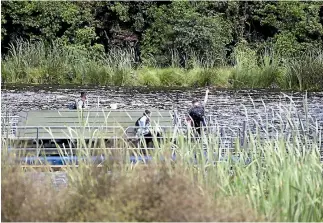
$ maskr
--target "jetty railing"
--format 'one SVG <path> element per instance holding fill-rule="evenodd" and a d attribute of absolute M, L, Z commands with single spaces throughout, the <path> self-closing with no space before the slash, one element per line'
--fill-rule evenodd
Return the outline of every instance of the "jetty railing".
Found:
<path fill-rule="evenodd" d="M 313 140 L 322 142 L 323 122 L 312 122 L 305 126 L 301 123 L 297 126 L 291 126 L 287 123 L 282 126 L 282 123 L 275 125 L 271 124 L 267 125 L 256 123 L 245 119 L 239 127 L 232 127 L 218 124 L 215 116 L 211 115 L 207 115 L 206 118 L 207 125 L 206 126 L 206 133 L 217 135 L 223 139 L 227 138 L 232 140 L 239 137 L 240 145 L 244 145 L 247 141 L 248 134 L 256 134 L 262 139 L 276 139 L 284 135 L 287 139 L 296 134 L 306 136 Z M 3 138 L 14 139 L 18 138 L 21 139 L 28 139 L 33 138 L 36 140 L 42 139 L 39 136 L 40 130 L 45 129 L 49 131 L 57 129 L 65 130 L 69 129 L 106 130 L 110 130 L 116 133 L 116 129 L 124 129 L 123 133 L 126 134 L 129 128 L 138 128 L 135 126 L 128 126 L 126 129 L 121 126 L 79 126 L 50 126 L 46 127 L 40 126 L 18 126 L 19 116 L 1 116 L 1 135 Z M 185 121 L 185 115 L 179 115 L 174 112 L 174 126 L 157 126 L 164 129 L 175 129 L 179 132 L 184 133 L 188 132 L 189 126 Z M 34 129 L 35 135 L 31 137 L 18 137 L 17 132 L 22 129 Z M 113 138 L 117 139 L 121 137 L 115 136 Z M 133 135 L 133 137 L 129 136 L 128 138 L 135 138 Z"/>
<path fill-rule="evenodd" d="M 17 129 L 17 125 L 19 121 L 20 116 L 15 116 L 10 115 L 6 116 L 1 116 L 1 136 L 12 137 L 16 135 Z"/>

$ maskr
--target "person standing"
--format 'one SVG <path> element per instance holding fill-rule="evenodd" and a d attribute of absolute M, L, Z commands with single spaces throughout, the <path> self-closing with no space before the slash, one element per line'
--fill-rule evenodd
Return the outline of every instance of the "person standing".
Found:
<path fill-rule="evenodd" d="M 206 127 L 205 116 L 205 106 L 207 102 L 208 99 L 209 89 L 206 89 L 206 92 L 204 100 L 202 103 L 195 99 L 192 102 L 192 107 L 189 111 L 189 117 L 193 123 L 191 123 L 191 125 L 198 134 L 201 135 L 201 127 L 202 129 L 205 125 Z"/>
<path fill-rule="evenodd" d="M 143 136 L 145 140 L 147 147 L 152 141 L 153 143 L 153 136 L 150 130 L 151 113 L 149 110 L 145 110 L 145 111 L 141 117 L 136 121 L 135 126 L 137 126 L 138 127 L 137 132 L 137 136 Z M 160 133 L 157 133 L 156 136 L 159 137 L 160 137 Z"/>

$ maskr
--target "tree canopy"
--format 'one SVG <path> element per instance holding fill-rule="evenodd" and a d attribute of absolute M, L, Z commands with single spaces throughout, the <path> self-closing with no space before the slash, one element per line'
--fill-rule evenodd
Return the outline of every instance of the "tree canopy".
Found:
<path fill-rule="evenodd" d="M 234 1 L 200 2 L 190 1 L 172 1 L 156 2 L 150 1 L 136 2 L 107 2 L 51 1 L 2 1 L 1 30 L 1 38 L 4 55 L 12 41 L 21 38 L 32 41 L 43 40 L 50 44 L 53 41 L 58 41 L 62 44 L 83 49 L 106 51 L 114 47 L 129 47 L 135 50 L 138 60 L 148 62 L 153 58 L 162 66 L 169 65 L 172 54 L 176 52 L 184 65 L 193 54 L 203 58 L 211 55 L 217 62 L 223 63 L 239 42 L 245 41 L 252 47 L 260 49 L 271 44 L 278 52 L 287 55 L 293 55 L 322 45 L 323 37 L 323 8 L 321 2 L 311 2 L 291 1 L 287 2 L 277 1 L 244 2 Z"/>

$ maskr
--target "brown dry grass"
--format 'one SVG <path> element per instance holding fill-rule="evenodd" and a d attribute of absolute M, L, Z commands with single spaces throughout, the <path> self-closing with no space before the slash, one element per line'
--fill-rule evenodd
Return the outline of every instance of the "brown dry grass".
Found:
<path fill-rule="evenodd" d="M 248 207 L 246 201 L 234 198 L 221 199 L 215 200 L 211 193 L 195 184 L 181 171 L 175 169 L 171 171 L 164 166 L 144 166 L 144 168 L 137 168 L 131 172 L 120 171 L 120 168 L 115 169 L 112 174 L 107 174 L 107 168 L 94 168 L 84 167 L 77 172 L 70 181 L 69 187 L 64 190 L 57 191 L 47 182 L 34 182 L 27 178 L 25 173 L 16 167 L 2 168 L 2 221 L 143 221 L 147 222 L 154 221 L 258 221 L 254 211 Z"/>
<path fill-rule="evenodd" d="M 63 200 L 64 190 L 57 191 L 51 184 L 50 178 L 48 176 L 38 177 L 36 176 L 40 174 L 26 173 L 22 172 L 21 168 L 15 166 L 2 168 L 1 191 L 1 215 L 2 221 L 47 221 L 55 218 L 56 213 L 55 212 L 59 207 Z"/>

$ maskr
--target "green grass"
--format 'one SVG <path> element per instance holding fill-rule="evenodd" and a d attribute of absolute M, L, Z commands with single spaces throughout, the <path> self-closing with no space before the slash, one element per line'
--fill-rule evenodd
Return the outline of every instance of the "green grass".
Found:
<path fill-rule="evenodd" d="M 2 59 L 2 78 L 5 83 L 19 83 L 42 84 L 46 83 L 57 84 L 85 84 L 131 86 L 187 87 L 211 85 L 226 88 L 266 88 L 275 86 L 284 89 L 314 90 L 323 89 L 323 61 L 322 50 L 318 50 L 304 54 L 298 58 L 283 58 L 276 54 L 271 49 L 259 54 L 254 50 L 247 47 L 236 47 L 233 57 L 234 65 L 216 67 L 214 61 L 198 59 L 193 52 L 191 57 L 193 59 L 186 68 L 180 68 L 176 54 L 172 57 L 173 62 L 171 67 L 159 67 L 158 61 L 153 58 L 154 64 L 136 64 L 133 50 L 115 48 L 106 53 L 102 52 L 94 52 L 69 46 L 64 46 L 56 42 L 49 44 L 42 42 L 31 43 L 27 41 L 18 40 L 10 45 L 9 53 Z"/>
<path fill-rule="evenodd" d="M 293 58 L 286 61 L 286 65 L 287 75 L 288 84 L 291 86 L 298 86 L 300 90 L 309 89 L 323 89 L 323 55 L 321 50 L 314 50 L 316 51 L 306 53 L 298 58 Z"/>
<path fill-rule="evenodd" d="M 177 145 L 173 145 L 171 141 L 166 140 L 152 152 L 153 161 L 143 164 L 131 164 L 124 161 L 133 151 L 126 143 L 122 151 L 99 151 L 107 157 L 112 156 L 119 157 L 120 161 L 104 162 L 100 168 L 88 160 L 81 162 L 79 167 L 67 167 L 65 171 L 69 178 L 68 187 L 58 192 L 48 184 L 37 184 L 37 181 L 30 181 L 26 179 L 28 172 L 35 171 L 31 166 L 27 172 L 23 172 L 18 165 L 10 163 L 15 154 L 8 154 L 6 149 L 10 143 L 7 139 L 2 139 L 2 216 L 3 220 L 12 221 L 148 221 L 294 221 L 314 222 L 323 220 L 323 212 L 322 165 L 319 152 L 322 138 L 322 131 L 315 127 L 319 123 L 311 123 L 307 120 L 301 122 L 291 118 L 292 104 L 280 107 L 281 113 L 276 114 L 280 122 L 275 127 L 279 134 L 270 139 L 261 139 L 258 129 L 254 134 L 247 128 L 247 142 L 244 147 L 236 146 L 234 151 L 241 156 L 235 163 L 228 152 L 228 162 L 219 161 L 219 154 L 223 147 L 219 144 L 222 140 L 219 129 L 208 135 L 203 135 L 203 139 L 208 148 L 206 158 L 203 154 L 202 143 L 198 140 L 189 141 L 185 139 L 186 133 L 176 132 Z M 285 139 L 282 129 L 286 127 L 296 130 L 299 128 L 303 131 L 294 131 Z M 170 158 L 170 146 L 175 147 L 177 159 L 173 162 Z M 307 137 L 300 134 L 308 129 L 314 130 L 312 134 L 316 140 Z M 81 149 L 77 155 L 90 156 L 90 149 Z M 81 148 L 90 148 L 81 138 L 79 142 Z M 268 124 L 268 120 L 260 120 L 258 124 Z M 191 163 L 195 153 L 197 158 L 196 163 Z M 251 163 L 246 163 L 247 157 L 251 158 Z M 168 158 L 160 162 L 160 156 Z"/>
<path fill-rule="evenodd" d="M 231 77 L 234 87 L 243 88 L 265 88 L 275 84 L 284 89 L 286 89 L 286 86 L 282 85 L 282 80 L 279 78 L 284 70 L 280 66 L 280 58 L 272 52 L 267 51 L 262 54 L 259 60 L 255 51 L 250 49 L 240 49 L 235 52 L 235 64 L 233 72 Z"/>

